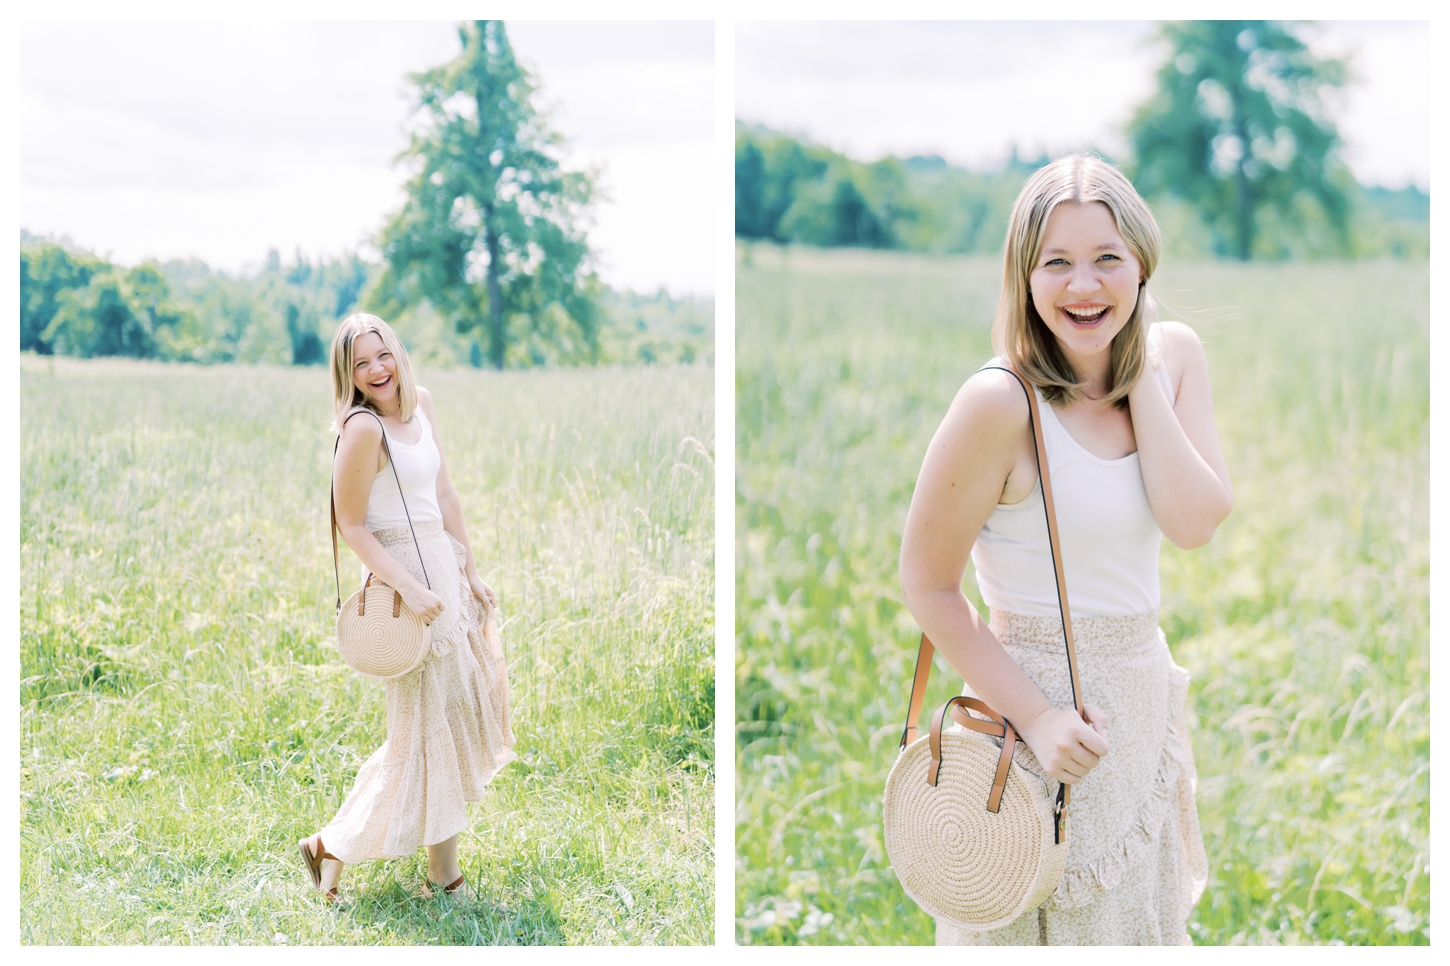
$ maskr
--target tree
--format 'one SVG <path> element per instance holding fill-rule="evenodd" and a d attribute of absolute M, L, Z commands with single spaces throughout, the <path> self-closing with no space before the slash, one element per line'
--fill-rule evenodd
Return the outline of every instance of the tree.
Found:
<path fill-rule="evenodd" d="M 57 353 L 79 357 L 124 356 L 144 358 L 166 355 L 171 337 L 188 327 L 188 314 L 174 303 L 166 280 L 156 265 L 145 263 L 130 269 L 105 264 L 92 275 L 84 287 L 70 288 L 61 293 L 55 313 L 41 336 Z"/>
<path fill-rule="evenodd" d="M 737 122 L 736 135 L 735 191 L 735 232 L 740 237 L 785 241 L 789 239 L 782 229 L 781 221 L 792 206 L 801 187 L 820 178 L 828 169 L 828 152 L 807 149 L 794 139 L 759 128 L 751 128 Z"/>
<path fill-rule="evenodd" d="M 582 224 L 595 190 L 587 173 L 564 171 L 556 157 L 561 140 L 533 105 L 534 81 L 516 60 L 501 21 L 478 21 L 458 28 L 463 52 L 452 61 L 409 77 L 416 88 L 415 132 L 403 156 L 416 164 L 403 208 L 389 220 L 380 239 L 387 266 L 368 298 L 387 312 L 426 300 L 463 334 L 486 333 L 489 363 L 502 369 L 513 345 L 519 363 L 538 361 L 545 342 L 574 360 L 598 356 L 598 282 Z"/>
<path fill-rule="evenodd" d="M 1247 261 L 1254 252 L 1258 213 L 1270 209 L 1291 225 L 1302 224 L 1304 202 L 1318 203 L 1344 245 L 1348 240 L 1348 201 L 1340 183 L 1346 179 L 1336 154 L 1340 139 L 1323 101 L 1324 91 L 1345 83 L 1347 67 L 1339 60 L 1316 58 L 1286 24 L 1270 21 L 1194 21 L 1164 24 L 1161 35 L 1170 47 L 1170 56 L 1158 73 L 1158 92 L 1140 108 L 1128 128 L 1136 161 L 1135 182 L 1142 193 L 1175 195 L 1191 203 L 1237 258 Z"/>
<path fill-rule="evenodd" d="M 106 267 L 103 261 L 91 254 L 72 251 L 62 245 L 46 240 L 28 244 L 29 238 L 23 231 L 20 255 L 20 350 L 34 350 L 40 354 L 51 354 L 54 348 L 44 334 L 58 311 L 65 293 L 73 289 L 86 287 L 94 275 Z"/>

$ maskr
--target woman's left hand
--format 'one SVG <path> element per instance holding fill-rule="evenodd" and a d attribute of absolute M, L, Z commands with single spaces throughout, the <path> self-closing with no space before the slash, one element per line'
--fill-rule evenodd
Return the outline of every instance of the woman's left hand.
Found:
<path fill-rule="evenodd" d="M 477 575 L 473 574 L 468 577 L 473 595 L 483 603 L 486 610 L 493 610 L 497 605 L 496 595 L 492 588 Z"/>

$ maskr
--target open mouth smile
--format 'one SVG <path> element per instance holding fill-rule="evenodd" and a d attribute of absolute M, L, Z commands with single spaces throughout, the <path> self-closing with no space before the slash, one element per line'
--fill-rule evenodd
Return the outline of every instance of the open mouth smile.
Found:
<path fill-rule="evenodd" d="M 1102 321 L 1110 310 L 1110 306 L 1089 305 L 1084 306 L 1060 307 L 1060 311 L 1069 322 L 1078 327 L 1091 327 Z"/>

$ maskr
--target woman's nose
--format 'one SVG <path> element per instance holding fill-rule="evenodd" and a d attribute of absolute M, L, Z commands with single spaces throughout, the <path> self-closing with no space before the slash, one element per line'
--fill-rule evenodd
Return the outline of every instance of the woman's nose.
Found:
<path fill-rule="evenodd" d="M 1085 266 L 1075 266 L 1068 280 L 1068 289 L 1072 294 L 1084 295 L 1096 292 L 1101 286 L 1095 270 L 1090 264 Z"/>

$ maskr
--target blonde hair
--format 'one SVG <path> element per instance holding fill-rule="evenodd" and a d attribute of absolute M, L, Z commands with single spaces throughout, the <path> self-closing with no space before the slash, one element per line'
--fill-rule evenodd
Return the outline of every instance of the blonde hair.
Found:
<path fill-rule="evenodd" d="M 1092 154 L 1074 154 L 1057 160 L 1036 171 L 1025 183 L 1013 207 L 1004 248 L 1003 287 L 992 330 L 993 349 L 1039 389 L 1048 401 L 1062 406 L 1083 397 L 1087 383 L 1081 380 L 1032 302 L 1030 277 L 1037 261 L 1050 214 L 1060 202 L 1101 203 L 1110 210 L 1118 230 L 1139 263 L 1142 275 L 1133 314 L 1111 343 L 1107 402 L 1126 409 L 1128 394 L 1143 372 L 1147 325 L 1157 313 L 1147 285 L 1159 261 L 1162 246 L 1160 230 L 1147 204 L 1120 170 Z"/>
<path fill-rule="evenodd" d="M 340 431 L 341 422 L 348 412 L 360 407 L 376 410 L 356 386 L 353 379 L 354 347 L 357 338 L 369 332 L 376 333 L 395 360 L 400 404 L 399 418 L 404 422 L 409 421 L 418 405 L 417 385 L 406 350 L 394 331 L 384 320 L 371 314 L 359 312 L 349 315 L 339 323 L 332 340 L 330 356 L 334 393 L 333 431 Z"/>

